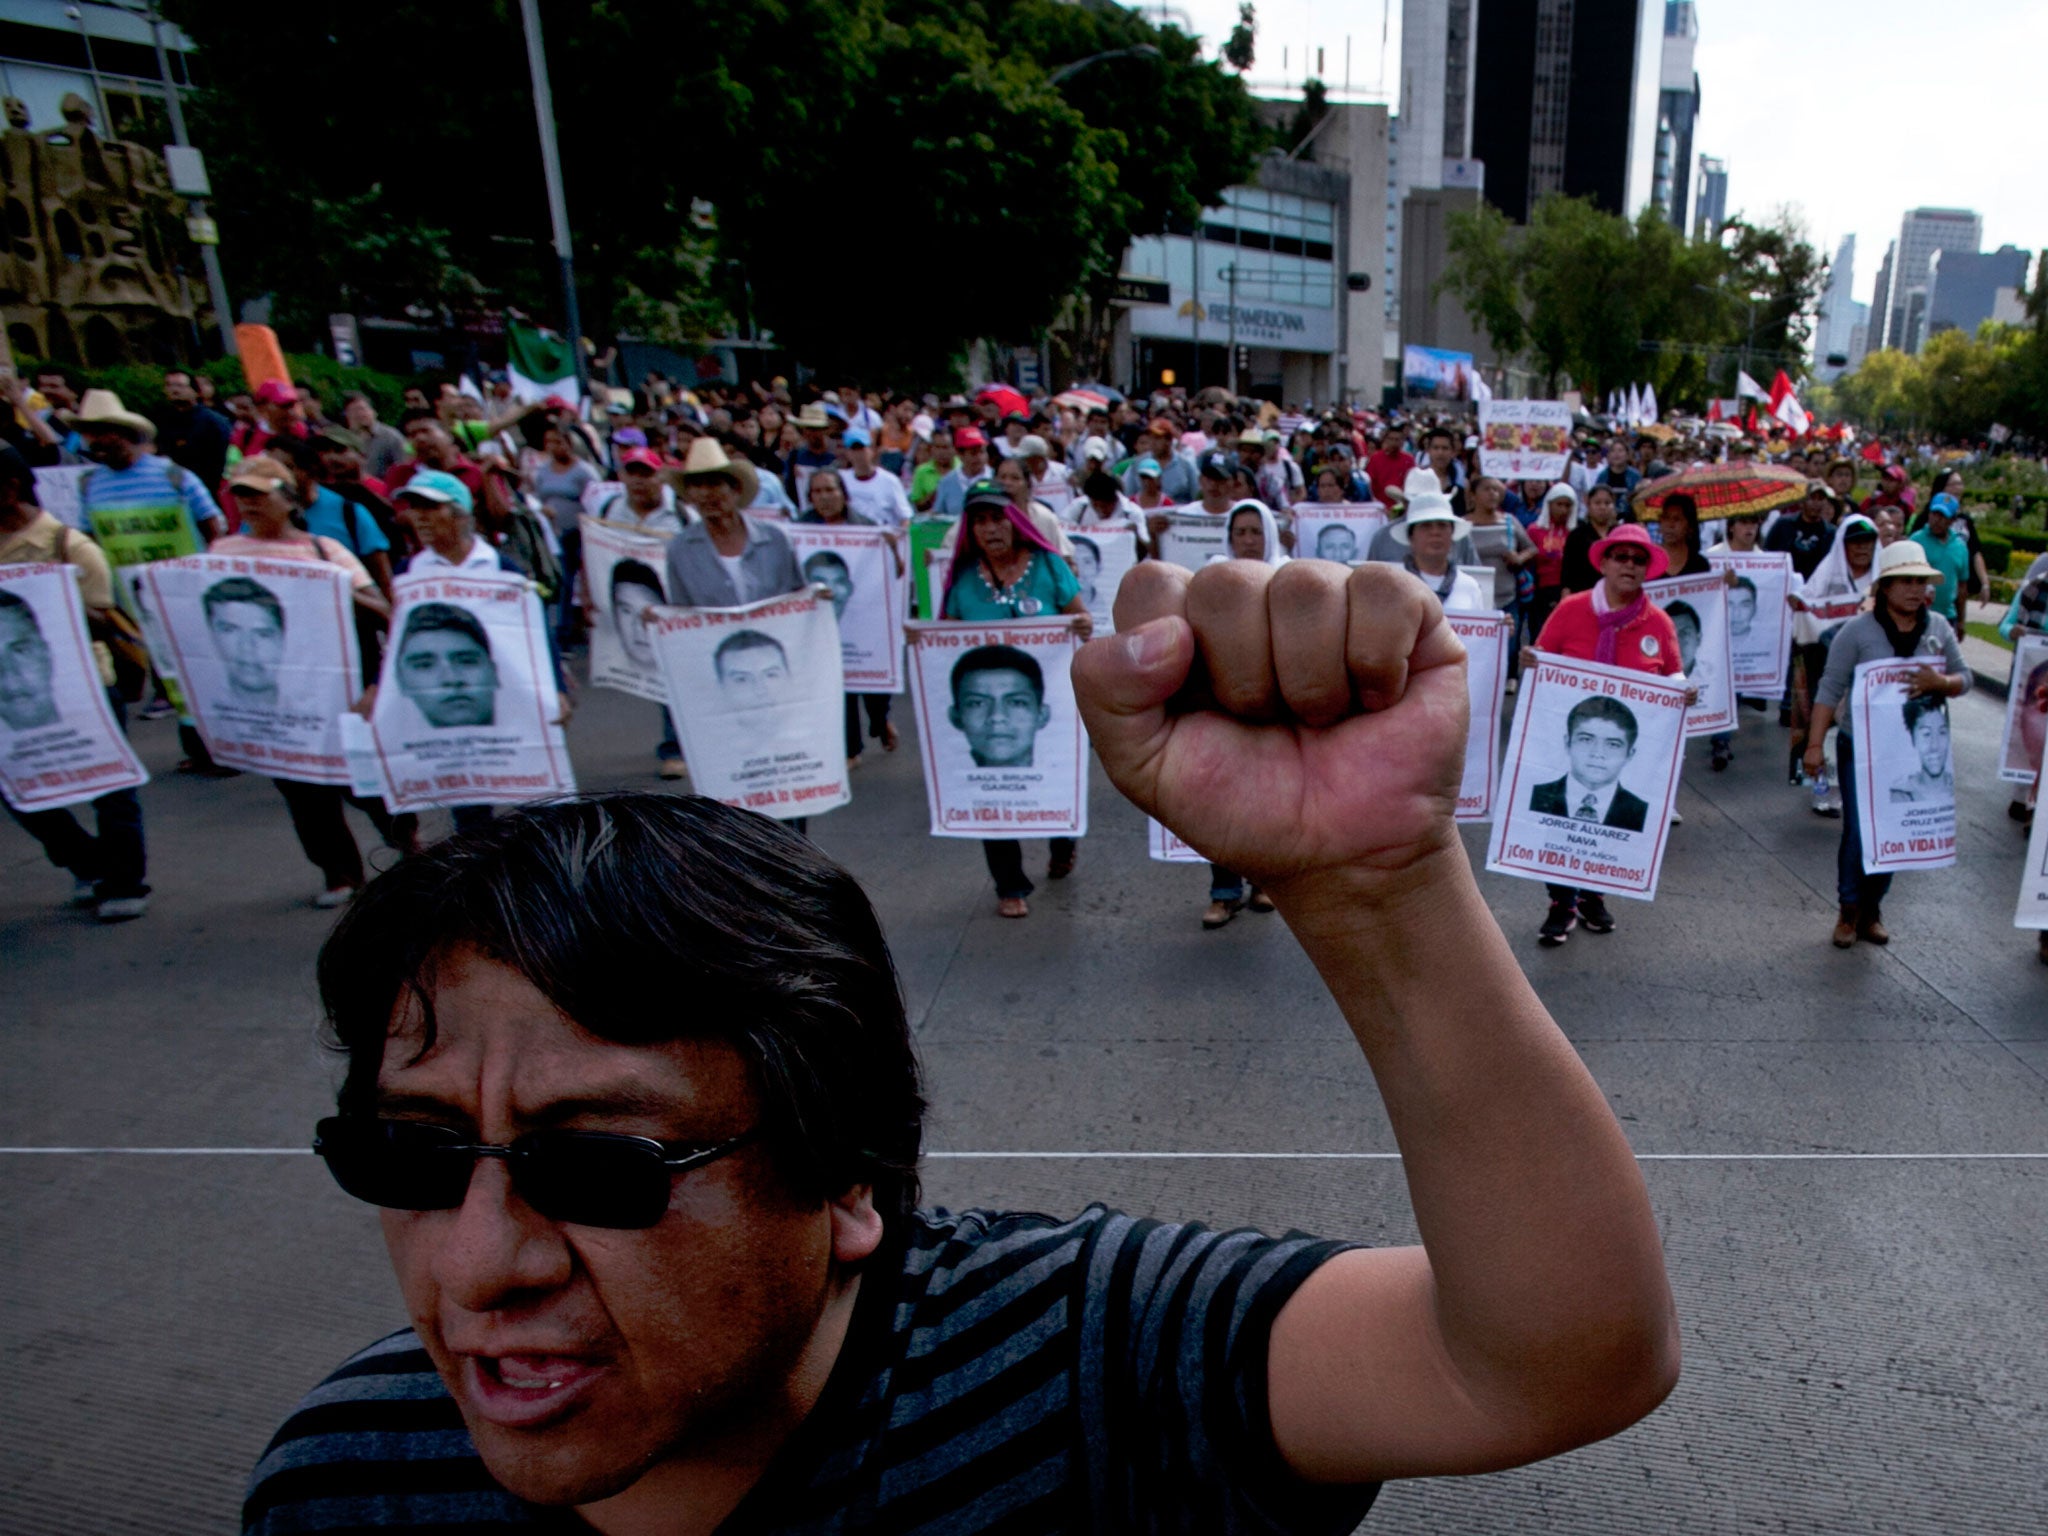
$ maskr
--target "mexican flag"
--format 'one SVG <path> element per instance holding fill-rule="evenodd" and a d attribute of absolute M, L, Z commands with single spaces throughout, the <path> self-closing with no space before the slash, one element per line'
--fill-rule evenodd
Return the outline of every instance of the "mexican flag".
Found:
<path fill-rule="evenodd" d="M 580 407 L 581 398 L 570 341 L 557 333 L 513 320 L 506 321 L 509 378 L 514 397 L 523 402 L 537 402 L 555 395 Z"/>

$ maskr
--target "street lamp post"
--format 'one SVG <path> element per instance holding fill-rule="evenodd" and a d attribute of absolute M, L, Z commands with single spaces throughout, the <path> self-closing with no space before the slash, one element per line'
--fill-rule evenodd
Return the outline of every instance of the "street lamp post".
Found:
<path fill-rule="evenodd" d="M 564 319 L 579 391 L 587 402 L 590 388 L 574 274 L 572 244 L 556 136 L 556 127 L 537 0 L 521 0 L 521 14 L 525 35 L 553 234 L 563 290 Z"/>
<path fill-rule="evenodd" d="M 1239 397 L 1236 333 L 1237 306 L 1236 301 L 1238 270 L 1237 263 L 1232 262 L 1225 267 L 1222 274 L 1226 279 L 1228 294 L 1227 344 L 1228 348 L 1227 375 L 1227 387 L 1233 402 Z"/>

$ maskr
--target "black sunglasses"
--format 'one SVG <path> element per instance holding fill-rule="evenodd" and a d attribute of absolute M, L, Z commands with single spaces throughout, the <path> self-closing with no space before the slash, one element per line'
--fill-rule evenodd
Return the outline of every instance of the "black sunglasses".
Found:
<path fill-rule="evenodd" d="M 601 1228 L 642 1229 L 656 1225 L 669 1207 L 674 1177 L 724 1157 L 756 1137 L 758 1128 L 718 1143 L 666 1141 L 632 1135 L 570 1130 L 542 1130 L 521 1136 L 508 1146 L 474 1143 L 451 1127 L 416 1121 L 342 1115 L 319 1120 L 313 1148 L 345 1193 L 382 1208 L 421 1211 L 460 1208 L 478 1157 L 502 1158 L 521 1199 L 550 1221 Z"/>
<path fill-rule="evenodd" d="M 1628 564 L 1638 564 L 1646 567 L 1650 562 L 1650 555 L 1645 550 L 1623 547 L 1619 547 L 1610 550 L 1604 558 L 1611 560 L 1618 560 Z"/>

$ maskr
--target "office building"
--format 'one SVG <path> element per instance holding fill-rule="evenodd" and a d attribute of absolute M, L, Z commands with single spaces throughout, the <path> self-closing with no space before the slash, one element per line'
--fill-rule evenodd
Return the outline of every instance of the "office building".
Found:
<path fill-rule="evenodd" d="M 1814 360 L 1816 376 L 1825 382 L 1831 382 L 1848 368 L 1851 349 L 1851 331 L 1855 324 L 1855 305 L 1852 297 L 1854 278 L 1855 236 L 1851 234 L 1843 238 L 1829 272 L 1829 281 L 1821 297 L 1815 332 Z M 1837 356 L 1844 360 L 1838 364 L 1830 361 Z"/>
<path fill-rule="evenodd" d="M 1891 275 L 1884 322 L 1885 345 L 1908 352 L 1916 351 L 1925 330 L 1912 328 L 1916 312 L 1912 296 L 1918 292 L 1917 319 L 1924 324 L 1929 271 L 1935 254 L 1941 250 L 1975 254 L 1981 249 L 1982 218 L 1972 210 L 1919 207 L 1904 214 Z"/>
<path fill-rule="evenodd" d="M 1694 234 L 1698 239 L 1717 239 L 1721 228 L 1727 221 L 1728 171 L 1725 159 L 1701 155 L 1699 162 L 1699 183 Z"/>
<path fill-rule="evenodd" d="M 151 29 L 146 19 L 115 5 L 70 6 L 65 0 L 9 0 L 0 23 L 0 92 L 20 104 L 31 132 L 58 130 L 64 126 L 61 104 L 65 95 L 76 94 L 92 106 L 97 130 L 103 137 L 130 140 L 156 151 L 169 142 L 169 121 Z M 165 23 L 162 34 L 172 77 L 182 89 L 191 87 L 186 56 L 194 46 L 178 27 Z"/>
<path fill-rule="evenodd" d="M 1972 336 L 1983 322 L 1996 317 L 2000 289 L 2024 290 L 2032 253 L 2006 244 L 1994 252 L 1976 253 L 1942 250 L 1931 261 L 1925 331 L 1921 341 L 1944 330 L 1959 329 Z"/>
<path fill-rule="evenodd" d="M 1888 242 L 1885 256 L 1879 268 L 1874 287 L 1868 324 L 1867 347 L 1869 351 L 1885 350 L 1888 345 L 1888 325 L 1897 251 L 1897 241 Z"/>
<path fill-rule="evenodd" d="M 1479 184 L 1481 170 L 1470 159 L 1477 0 L 1403 0 L 1398 116 L 1390 126 L 1391 171 L 1388 189 L 1384 310 L 1390 335 L 1400 322 L 1401 208 L 1410 191 Z"/>
<path fill-rule="evenodd" d="M 1668 0 L 1665 10 L 1653 192 L 1653 201 L 1682 235 L 1689 230 L 1694 139 L 1701 102 L 1700 81 L 1694 64 L 1699 28 L 1694 0 Z"/>
<path fill-rule="evenodd" d="M 1860 367 L 1868 352 L 1870 305 L 1859 301 L 1852 304 L 1852 322 L 1850 327 L 1847 372 L 1853 372 Z"/>
<path fill-rule="evenodd" d="M 1533 206 L 1552 193 L 1589 198 L 1605 211 L 1631 217 L 1653 201 L 1666 0 L 1526 0 L 1520 4 L 1482 4 L 1479 10 L 1473 72 L 1471 157 L 1486 165 L 1485 198 L 1516 223 L 1526 223 Z"/>

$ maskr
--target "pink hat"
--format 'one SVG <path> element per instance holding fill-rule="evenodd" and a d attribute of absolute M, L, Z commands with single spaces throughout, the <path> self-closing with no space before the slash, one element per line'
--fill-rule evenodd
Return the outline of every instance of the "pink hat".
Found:
<path fill-rule="evenodd" d="M 265 381 L 256 388 L 253 397 L 256 402 L 265 404 L 278 403 L 295 403 L 298 398 L 298 393 L 292 385 L 281 380 L 271 379 Z"/>
<path fill-rule="evenodd" d="M 1617 527 L 1605 537 L 1595 542 L 1590 551 L 1590 561 L 1597 570 L 1613 546 L 1624 543 L 1641 547 L 1647 551 L 1649 559 L 1646 580 L 1655 580 L 1665 575 L 1670 564 L 1665 551 L 1654 542 L 1642 526 L 1635 524 L 1624 524 Z"/>

